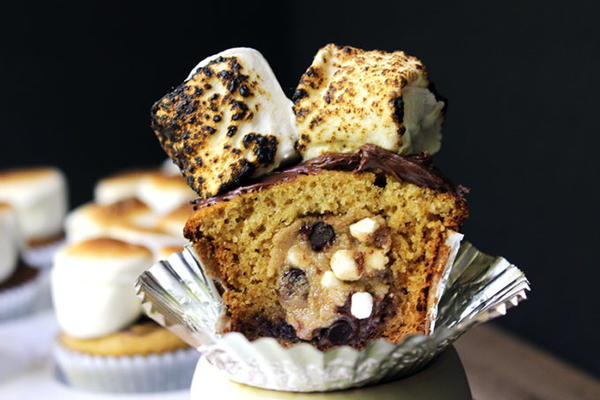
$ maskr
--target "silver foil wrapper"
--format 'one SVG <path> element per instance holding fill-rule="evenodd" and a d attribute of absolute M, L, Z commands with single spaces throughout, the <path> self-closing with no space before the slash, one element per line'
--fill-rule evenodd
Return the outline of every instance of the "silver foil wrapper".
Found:
<path fill-rule="evenodd" d="M 136 284 L 136 291 L 142 302 L 145 312 L 152 318 L 198 349 L 208 361 L 223 371 L 234 381 L 267 389 L 302 392 L 339 390 L 388 380 L 413 373 L 422 368 L 471 327 L 506 313 L 507 309 L 525 299 L 530 286 L 523 272 L 503 258 L 486 255 L 467 242 L 463 242 L 453 264 L 439 283 L 436 292 L 440 294 L 436 312 L 431 315 L 431 333 L 427 335 L 411 335 L 396 345 L 384 339 L 374 340 L 360 351 L 345 345 L 322 352 L 306 342 L 285 347 L 272 338 L 261 338 L 251 342 L 238 332 L 222 334 L 217 333 L 225 307 L 215 286 L 191 247 L 156 264 L 140 276 Z"/>

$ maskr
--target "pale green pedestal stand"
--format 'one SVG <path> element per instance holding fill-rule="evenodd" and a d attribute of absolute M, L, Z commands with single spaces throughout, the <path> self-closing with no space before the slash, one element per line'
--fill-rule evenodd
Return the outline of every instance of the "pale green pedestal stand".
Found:
<path fill-rule="evenodd" d="M 300 400 L 352 400 L 365 399 L 388 400 L 433 400 L 437 399 L 452 400 L 468 400 L 472 399 L 464 369 L 454 348 L 451 346 L 425 369 L 417 374 L 396 381 L 363 388 L 324 393 L 294 393 L 280 392 L 254 388 L 229 381 L 223 374 L 202 358 L 198 365 L 192 386 L 192 400 L 211 399 L 226 400 L 277 400 L 281 399 Z"/>

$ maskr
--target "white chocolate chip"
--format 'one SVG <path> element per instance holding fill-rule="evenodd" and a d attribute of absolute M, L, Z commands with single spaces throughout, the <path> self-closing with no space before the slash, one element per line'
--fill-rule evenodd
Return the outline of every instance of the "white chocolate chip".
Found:
<path fill-rule="evenodd" d="M 334 273 L 330 271 L 326 271 L 323 275 L 320 282 L 322 287 L 329 288 L 340 286 L 341 282 L 338 279 L 334 274 Z"/>
<path fill-rule="evenodd" d="M 370 317 L 372 312 L 373 306 L 373 298 L 371 294 L 367 292 L 357 292 L 352 295 L 351 300 L 351 314 L 358 319 L 364 319 Z"/>
<path fill-rule="evenodd" d="M 386 256 L 384 251 L 379 249 L 373 249 L 365 252 L 365 267 L 369 270 L 380 270 L 384 269 L 389 261 L 388 257 Z"/>
<path fill-rule="evenodd" d="M 359 271 L 358 266 L 354 257 L 354 252 L 350 250 L 339 250 L 335 252 L 331 258 L 330 263 L 331 268 L 335 276 L 339 279 L 346 281 L 354 281 L 360 279 L 361 275 Z"/>
<path fill-rule="evenodd" d="M 286 260 L 291 266 L 300 267 L 304 265 L 305 256 L 301 249 L 298 245 L 293 245 L 289 250 L 287 254 Z"/>
<path fill-rule="evenodd" d="M 365 218 L 349 226 L 350 231 L 351 235 L 357 239 L 361 242 L 368 242 L 369 238 L 379 227 L 379 223 L 375 219 L 371 218 Z"/>

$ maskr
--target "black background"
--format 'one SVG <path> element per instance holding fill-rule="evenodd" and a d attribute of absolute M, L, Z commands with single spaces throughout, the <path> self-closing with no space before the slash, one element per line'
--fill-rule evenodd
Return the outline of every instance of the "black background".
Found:
<path fill-rule="evenodd" d="M 127 167 L 160 163 L 165 158 L 149 127 L 149 109 L 152 103 L 181 81 L 201 58 L 233 46 L 254 46 L 265 55 L 289 96 L 317 49 L 328 42 L 388 50 L 401 49 L 423 60 L 439 91 L 450 99 L 442 151 L 435 159 L 446 174 L 472 189 L 469 199 L 472 215 L 464 229 L 468 238 L 487 252 L 503 255 L 526 271 L 534 287 L 530 299 L 498 323 L 600 376 L 599 327 L 599 188 L 597 152 L 600 144 L 599 101 L 600 54 L 598 12 L 593 3 L 501 2 L 497 6 L 481 1 L 461 5 L 450 2 L 410 4 L 406 2 L 286 2 L 275 6 L 257 1 L 237 5 L 227 1 L 127 5 L 114 1 L 41 4 L 18 2 L 2 6 L 0 61 L 0 168 L 36 164 L 54 164 L 65 170 L 70 180 L 73 206 L 91 199 L 93 184 L 99 177 Z"/>

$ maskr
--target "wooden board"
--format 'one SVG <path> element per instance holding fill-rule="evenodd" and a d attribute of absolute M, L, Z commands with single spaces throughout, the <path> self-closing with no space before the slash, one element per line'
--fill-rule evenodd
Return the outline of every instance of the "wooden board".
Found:
<path fill-rule="evenodd" d="M 458 340 L 455 344 L 465 368 L 473 396 L 477 400 L 508 399 L 512 400 L 529 399 L 557 399 L 600 400 L 600 381 L 578 369 L 540 349 L 493 325 L 487 324 L 473 329 Z"/>

